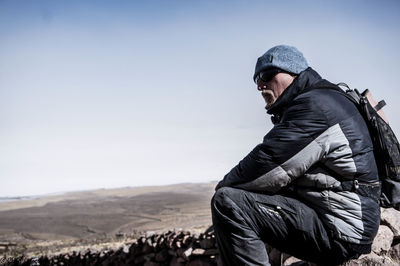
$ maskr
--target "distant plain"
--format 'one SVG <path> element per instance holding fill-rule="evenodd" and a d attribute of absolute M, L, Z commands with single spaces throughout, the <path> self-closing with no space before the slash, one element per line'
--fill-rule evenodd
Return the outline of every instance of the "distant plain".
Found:
<path fill-rule="evenodd" d="M 101 238 L 112 238 L 119 235 L 133 235 L 148 231 L 161 232 L 178 229 L 191 230 L 204 230 L 211 224 L 210 201 L 214 191 L 215 183 L 194 184 L 188 183 L 175 185 L 146 187 L 131 187 L 115 189 L 102 189 L 68 193 L 31 199 L 0 202 L 0 241 L 3 245 L 30 246 L 52 241 L 75 241 L 79 240 L 94 241 Z"/>

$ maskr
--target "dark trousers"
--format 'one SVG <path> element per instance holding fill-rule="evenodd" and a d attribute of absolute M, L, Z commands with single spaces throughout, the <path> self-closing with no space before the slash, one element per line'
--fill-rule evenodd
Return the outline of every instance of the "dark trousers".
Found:
<path fill-rule="evenodd" d="M 216 191 L 211 203 L 213 224 L 222 263 L 226 266 L 247 265 L 270 265 L 264 242 L 283 252 L 304 260 L 324 265 L 337 265 L 351 258 L 359 257 L 358 253 L 354 251 L 345 243 L 332 238 L 313 209 L 296 199 L 280 195 L 265 195 L 228 187 L 223 187 Z"/>

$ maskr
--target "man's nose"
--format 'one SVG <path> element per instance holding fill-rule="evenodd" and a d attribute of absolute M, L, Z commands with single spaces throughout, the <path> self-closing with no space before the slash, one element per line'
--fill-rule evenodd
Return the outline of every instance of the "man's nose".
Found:
<path fill-rule="evenodd" d="M 257 87 L 258 91 L 263 91 L 261 90 L 266 89 L 266 85 L 264 84 L 258 84 Z"/>

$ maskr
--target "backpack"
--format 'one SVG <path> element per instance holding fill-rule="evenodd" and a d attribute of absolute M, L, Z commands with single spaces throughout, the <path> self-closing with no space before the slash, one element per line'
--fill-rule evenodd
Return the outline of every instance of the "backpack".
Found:
<path fill-rule="evenodd" d="M 356 89 L 351 89 L 344 83 L 340 83 L 336 85 L 347 87 L 345 94 L 347 98 L 351 100 L 356 105 L 367 124 L 373 145 L 375 158 L 377 164 L 379 177 L 382 185 L 380 199 L 380 203 L 381 207 L 389 208 L 392 207 L 400 211 L 400 145 L 381 108 L 386 105 L 385 101 L 376 102 L 368 89 L 361 93 Z"/>

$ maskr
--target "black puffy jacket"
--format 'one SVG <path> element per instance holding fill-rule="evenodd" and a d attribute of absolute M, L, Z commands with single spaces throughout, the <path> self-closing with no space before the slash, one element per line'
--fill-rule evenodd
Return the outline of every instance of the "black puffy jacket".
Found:
<path fill-rule="evenodd" d="M 278 193 L 282 189 L 291 189 L 297 197 L 316 210 L 327 227 L 331 230 L 335 237 L 351 243 L 370 244 L 373 240 L 379 227 L 380 213 L 378 200 L 380 187 L 378 174 L 374 156 L 372 143 L 365 122 L 354 104 L 344 96 L 342 92 L 331 89 L 323 88 L 328 82 L 324 80 L 313 69 L 309 68 L 300 74 L 269 109 L 268 113 L 274 116 L 274 127 L 264 138 L 263 142 L 257 146 L 236 166 L 220 181 L 220 186 L 231 186 L 248 190 L 269 193 Z"/>

